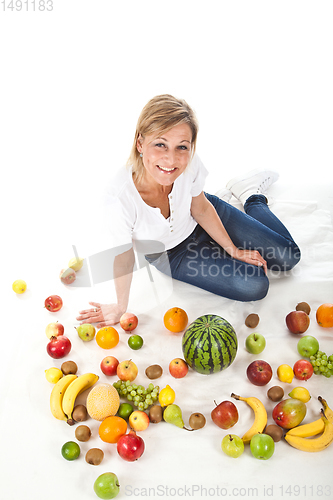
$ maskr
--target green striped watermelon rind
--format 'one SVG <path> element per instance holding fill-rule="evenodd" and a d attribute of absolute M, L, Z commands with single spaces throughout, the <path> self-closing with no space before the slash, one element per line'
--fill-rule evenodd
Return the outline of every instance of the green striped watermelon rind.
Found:
<path fill-rule="evenodd" d="M 193 322 L 189 326 L 183 334 L 182 343 L 182 347 L 185 360 L 190 367 L 201 374 L 210 374 L 219 372 L 230 366 L 234 360 L 236 356 L 238 345 L 236 333 L 234 329 L 230 323 L 222 317 L 212 314 L 208 314 L 199 317 Z"/>

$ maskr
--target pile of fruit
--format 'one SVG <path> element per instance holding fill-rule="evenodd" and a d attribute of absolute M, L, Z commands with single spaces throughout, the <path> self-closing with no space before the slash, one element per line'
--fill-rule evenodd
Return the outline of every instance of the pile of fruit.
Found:
<path fill-rule="evenodd" d="M 53 384 L 50 396 L 50 405 L 52 416 L 70 425 L 81 424 L 76 427 L 75 437 L 78 442 L 88 442 L 92 434 L 89 426 L 81 423 L 90 418 L 99 422 L 99 437 L 102 442 L 115 445 L 120 458 L 129 461 L 138 460 L 145 451 L 144 439 L 136 433 L 146 430 L 150 424 L 166 422 L 187 431 L 199 430 L 206 425 L 206 416 L 199 412 L 193 413 L 189 419 L 189 427 L 185 426 L 180 406 L 176 402 L 176 393 L 169 384 L 162 388 L 151 382 L 146 385 L 135 383 L 139 367 L 131 360 L 118 361 L 116 357 L 108 355 L 101 360 L 100 369 L 104 375 L 119 377 L 113 384 L 97 383 L 100 377 L 92 372 L 77 375 L 78 367 L 74 361 L 64 361 L 60 368 L 52 367 L 45 370 L 46 379 Z M 306 387 L 295 386 L 284 400 L 284 388 L 274 385 L 266 391 L 266 397 L 275 403 L 272 413 L 274 424 L 268 424 L 268 416 L 264 401 L 254 397 L 245 397 L 231 393 L 231 399 L 248 404 L 253 409 L 253 420 L 247 432 L 241 437 L 229 431 L 238 422 L 239 416 L 237 407 L 233 401 L 223 401 L 211 409 L 210 416 L 212 423 L 229 432 L 221 440 L 222 452 L 233 458 L 240 457 L 247 445 L 256 459 L 267 460 L 273 456 L 276 444 L 283 439 L 291 446 L 302 451 L 317 452 L 326 449 L 333 441 L 333 412 L 324 398 L 318 397 L 322 405 L 321 415 L 312 422 L 303 424 L 311 394 Z M 184 359 L 176 358 L 169 362 L 169 373 L 172 377 L 180 379 L 186 376 L 190 368 L 199 373 L 208 374 L 219 372 L 229 367 L 236 358 L 238 343 L 236 332 L 229 322 L 219 316 L 210 314 L 199 317 L 189 325 L 186 312 L 178 307 L 167 310 L 163 319 L 165 327 L 173 333 L 183 332 L 182 343 Z M 306 381 L 314 374 L 321 374 L 327 377 L 333 376 L 333 355 L 328 356 L 320 349 L 318 340 L 309 334 L 299 338 L 297 349 L 302 358 L 295 361 L 294 367 L 282 363 L 275 372 L 281 382 L 290 384 L 294 379 Z M 77 327 L 77 334 L 83 342 L 95 341 L 101 349 L 112 349 L 119 344 L 119 333 L 114 327 L 103 327 L 97 333 L 93 325 L 85 324 Z M 71 352 L 71 342 L 64 334 L 64 327 L 58 322 L 47 324 L 46 333 L 49 340 L 46 348 L 48 355 L 54 359 L 61 359 Z M 287 329 L 292 335 L 302 335 L 310 326 L 310 307 L 305 303 L 301 303 L 285 317 Z M 249 364 L 246 371 L 247 379 L 254 385 L 260 387 L 268 386 L 274 371 L 268 361 L 257 359 Z M 116 474 L 108 472 L 100 475 L 94 483 L 94 492 L 101 498 L 113 498 L 119 493 L 119 482 Z M 127 344 L 133 349 L 140 349 L 143 345 L 142 337 L 130 333 L 138 326 L 138 318 L 133 314 L 127 313 L 121 318 L 120 327 L 131 335 L 132 341 Z M 262 334 L 255 332 L 245 338 L 245 349 L 252 354 L 259 354 L 266 348 L 266 340 Z M 316 318 L 318 325 L 324 328 L 333 328 L 333 304 L 324 304 L 317 309 Z M 69 461 L 77 459 L 81 453 L 80 445 L 74 441 L 68 441 L 61 449 L 62 456 Z M 87 451 L 85 459 L 87 463 L 96 466 L 104 461 L 104 451 L 98 447 Z M 61 297 L 52 295 L 45 300 L 45 307 L 51 312 L 58 312 L 63 305 Z M 155 380 L 162 376 L 163 368 L 157 364 L 146 367 L 145 374 L 148 379 Z M 260 317 L 254 313 L 245 318 L 246 327 L 253 329 L 259 325 Z M 61 280 L 66 284 L 72 283 L 74 274 L 67 270 L 61 272 Z M 24 293 L 27 286 L 18 280 L 13 286 L 16 293 Z M 89 389 L 85 405 L 76 403 L 78 395 Z"/>

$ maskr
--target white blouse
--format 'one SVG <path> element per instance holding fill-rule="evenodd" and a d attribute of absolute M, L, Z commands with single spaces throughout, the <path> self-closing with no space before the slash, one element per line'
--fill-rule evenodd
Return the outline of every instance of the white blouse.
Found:
<path fill-rule="evenodd" d="M 176 180 L 169 195 L 170 217 L 165 218 L 159 208 L 155 208 L 146 204 L 141 197 L 133 181 L 131 167 L 123 167 L 107 186 L 105 198 L 106 216 L 106 223 L 111 235 L 111 242 L 114 248 L 126 245 L 129 249 L 132 245 L 142 253 L 148 254 L 170 249 L 182 242 L 192 233 L 197 224 L 190 212 L 192 197 L 196 197 L 202 192 L 208 172 L 199 157 L 195 154 L 191 162 L 186 169 Z"/>

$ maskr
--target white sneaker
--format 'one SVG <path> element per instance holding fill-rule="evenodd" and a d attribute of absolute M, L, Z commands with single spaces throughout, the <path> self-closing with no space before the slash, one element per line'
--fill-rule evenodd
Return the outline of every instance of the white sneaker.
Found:
<path fill-rule="evenodd" d="M 219 190 L 215 193 L 215 196 L 219 197 L 219 198 L 228 203 L 229 203 L 230 200 L 232 196 L 232 194 L 230 190 L 226 188 L 223 188 Z"/>
<path fill-rule="evenodd" d="M 227 187 L 236 198 L 244 205 L 247 199 L 251 196 L 255 194 L 261 194 L 266 195 L 267 190 L 272 184 L 278 180 L 279 174 L 276 172 L 268 170 L 253 170 L 248 173 L 232 179 L 228 182 Z"/>

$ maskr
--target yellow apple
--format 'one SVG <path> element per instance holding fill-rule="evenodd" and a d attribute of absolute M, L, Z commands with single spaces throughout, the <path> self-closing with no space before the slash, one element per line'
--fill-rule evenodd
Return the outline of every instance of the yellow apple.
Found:
<path fill-rule="evenodd" d="M 134 431 L 141 431 L 145 430 L 149 426 L 150 420 L 148 415 L 144 411 L 136 410 L 130 414 L 129 419 L 129 424 Z"/>

